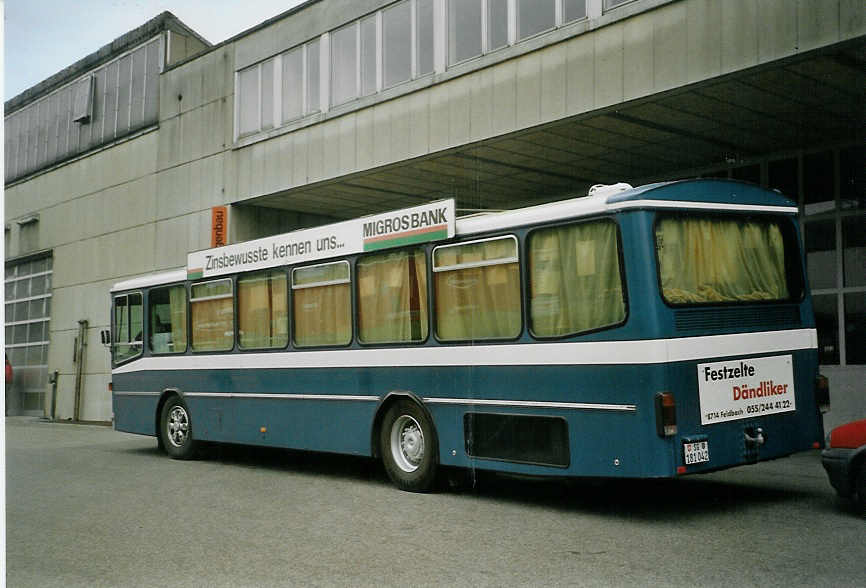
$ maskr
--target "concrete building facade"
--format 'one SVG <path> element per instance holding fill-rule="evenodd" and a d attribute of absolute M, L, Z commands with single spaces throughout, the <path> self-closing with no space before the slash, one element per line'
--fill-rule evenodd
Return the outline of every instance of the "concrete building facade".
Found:
<path fill-rule="evenodd" d="M 742 179 L 779 190 L 800 203 L 809 275 L 818 321 L 822 370 L 830 379 L 834 405 L 826 424 L 866 415 L 866 165 L 866 20 L 861 3 L 848 0 L 400 0 L 312 0 L 214 47 L 166 13 L 115 42 L 102 57 L 90 57 L 6 103 L 6 349 L 17 368 L 14 409 L 94 421 L 111 420 L 109 360 L 98 333 L 109 324 L 109 287 L 113 282 L 151 272 L 182 268 L 188 252 L 211 246 L 213 207 L 228 206 L 230 243 L 451 196 L 463 211 L 503 209 L 583 194 L 591 184 L 625 181 L 635 184 L 680 177 L 721 176 Z M 155 42 L 157 75 L 140 72 L 159 90 L 154 104 L 144 88 L 141 119 L 132 124 L 138 86 L 122 72 L 136 72 L 135 51 Z M 93 90 L 90 119 L 75 110 L 78 87 Z M 56 405 L 46 376 L 57 370 Z M 118 91 L 109 91 L 103 80 L 118 80 Z M 51 96 L 71 87 L 67 101 Z M 100 132 L 92 129 L 103 110 Z"/>

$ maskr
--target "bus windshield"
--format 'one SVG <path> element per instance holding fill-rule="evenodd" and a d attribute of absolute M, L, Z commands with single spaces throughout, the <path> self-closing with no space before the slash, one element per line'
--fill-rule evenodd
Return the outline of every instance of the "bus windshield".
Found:
<path fill-rule="evenodd" d="M 662 217 L 656 225 L 655 236 L 662 295 L 667 303 L 677 305 L 789 300 L 800 296 L 799 287 L 795 287 L 789 277 L 792 259 L 796 259 L 796 252 L 785 237 L 779 220 L 716 216 L 681 216 L 677 217 Z"/>

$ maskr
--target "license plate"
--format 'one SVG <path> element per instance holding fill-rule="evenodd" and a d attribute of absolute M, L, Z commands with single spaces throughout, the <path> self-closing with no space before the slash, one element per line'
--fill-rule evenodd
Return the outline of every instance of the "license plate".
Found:
<path fill-rule="evenodd" d="M 686 465 L 690 465 L 709 461 L 708 441 L 698 441 L 700 442 L 688 443 L 684 443 L 684 460 Z"/>

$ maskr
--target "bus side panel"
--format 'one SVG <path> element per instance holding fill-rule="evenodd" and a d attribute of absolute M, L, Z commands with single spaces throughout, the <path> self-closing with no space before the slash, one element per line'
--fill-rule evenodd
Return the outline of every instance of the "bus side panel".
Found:
<path fill-rule="evenodd" d="M 179 389 L 189 407 L 196 437 L 205 440 L 370 455 L 372 427 L 379 400 L 392 392 L 407 392 L 422 400 L 433 417 L 439 439 L 441 464 L 550 475 L 623 476 L 670 475 L 672 471 L 670 443 L 656 437 L 652 396 L 665 387 L 663 366 L 573 366 L 382 367 L 376 368 L 177 371 L 140 372 L 116 378 L 128 390 L 152 392 L 152 396 L 115 396 L 118 429 L 154 435 L 153 425 L 158 395 L 165 388 Z M 471 457 L 467 452 L 465 415 L 472 413 L 562 418 L 567 424 L 569 466 L 565 467 L 543 466 Z M 244 397 L 244 393 L 257 394 L 340 395 L 367 396 L 366 400 L 340 400 Z M 526 401 L 587 404 L 582 408 L 523 407 L 507 404 Z M 497 401 L 492 405 L 473 405 L 472 401 Z M 600 405 L 611 405 L 619 409 L 608 409 Z"/>
<path fill-rule="evenodd" d="M 672 443 L 657 436 L 653 401 L 654 393 L 664 389 L 665 366 L 532 366 L 456 368 L 431 374 L 436 385 L 433 395 L 426 395 L 427 406 L 434 418 L 439 438 L 439 453 L 441 464 L 530 474 L 628 477 L 651 476 L 670 476 L 674 474 Z M 466 430 L 467 414 L 531 416 L 561 418 L 567 423 L 568 445 L 568 467 L 536 465 L 470 456 L 468 446 L 472 432 Z M 557 408 L 470 404 L 472 400 L 532 401 L 586 404 L 584 408 Z M 442 403 L 443 399 L 465 399 L 466 403 Z M 606 409 L 601 405 L 612 405 L 619 409 Z"/>
<path fill-rule="evenodd" d="M 123 394 L 125 392 L 140 392 L 144 390 L 134 388 L 134 379 L 127 375 L 113 375 L 112 382 L 113 391 L 112 396 L 112 406 L 114 417 L 114 428 L 118 431 L 154 436 L 156 435 L 155 424 L 155 413 L 159 395 L 154 394 L 150 395 L 137 394 L 133 395 Z"/>
<path fill-rule="evenodd" d="M 377 403 L 368 401 L 316 400 L 289 400 L 278 398 L 245 397 L 241 394 L 229 399 L 195 396 L 189 396 L 185 399 L 191 411 L 197 437 L 203 440 L 359 455 L 370 455 L 369 430 Z"/>

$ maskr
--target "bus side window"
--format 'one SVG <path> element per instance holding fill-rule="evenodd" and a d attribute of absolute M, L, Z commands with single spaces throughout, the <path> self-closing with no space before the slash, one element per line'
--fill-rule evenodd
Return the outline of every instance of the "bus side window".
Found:
<path fill-rule="evenodd" d="M 427 284 L 426 257 L 423 249 L 408 250 L 371 254 L 359 259 L 357 266 L 358 294 L 358 336 L 362 343 L 420 342 L 426 339 L 429 331 L 427 308 Z"/>
<path fill-rule="evenodd" d="M 616 224 L 609 220 L 599 220 L 537 230 L 530 233 L 528 246 L 529 264 L 529 294 L 531 333 L 537 337 L 558 337 L 615 325 L 624 321 L 626 312 L 620 269 Z"/>
<path fill-rule="evenodd" d="M 478 241 L 438 247 L 433 251 L 433 263 L 437 336 L 443 340 L 471 340 L 513 338 L 520 334 L 522 326 L 521 313 L 521 299 L 517 239 L 511 235 Z"/>
<path fill-rule="evenodd" d="M 126 294 L 114 297 L 114 307 L 113 326 L 114 330 L 112 354 L 114 363 L 123 362 L 140 354 L 142 350 L 142 297 L 141 293 Z"/>
<path fill-rule="evenodd" d="M 238 320 L 239 346 L 244 349 L 269 348 L 282 348 L 288 344 L 287 280 L 286 275 L 280 271 L 269 270 L 246 275 L 238 279 Z"/>
<path fill-rule="evenodd" d="M 182 353 L 186 351 L 187 345 L 187 311 L 186 290 L 183 285 L 177 285 L 173 287 L 153 289 L 149 292 L 148 318 L 149 322 L 149 346 L 151 351 L 155 353 Z"/>
<path fill-rule="evenodd" d="M 350 343 L 352 335 L 350 276 L 348 261 L 333 262 L 293 269 L 292 274 L 294 342 L 297 347 L 344 345 Z"/>
<path fill-rule="evenodd" d="M 192 330 L 191 344 L 194 351 L 223 351 L 232 349 L 234 341 L 234 322 L 233 291 L 231 278 L 195 284 L 191 286 L 190 306 Z"/>

